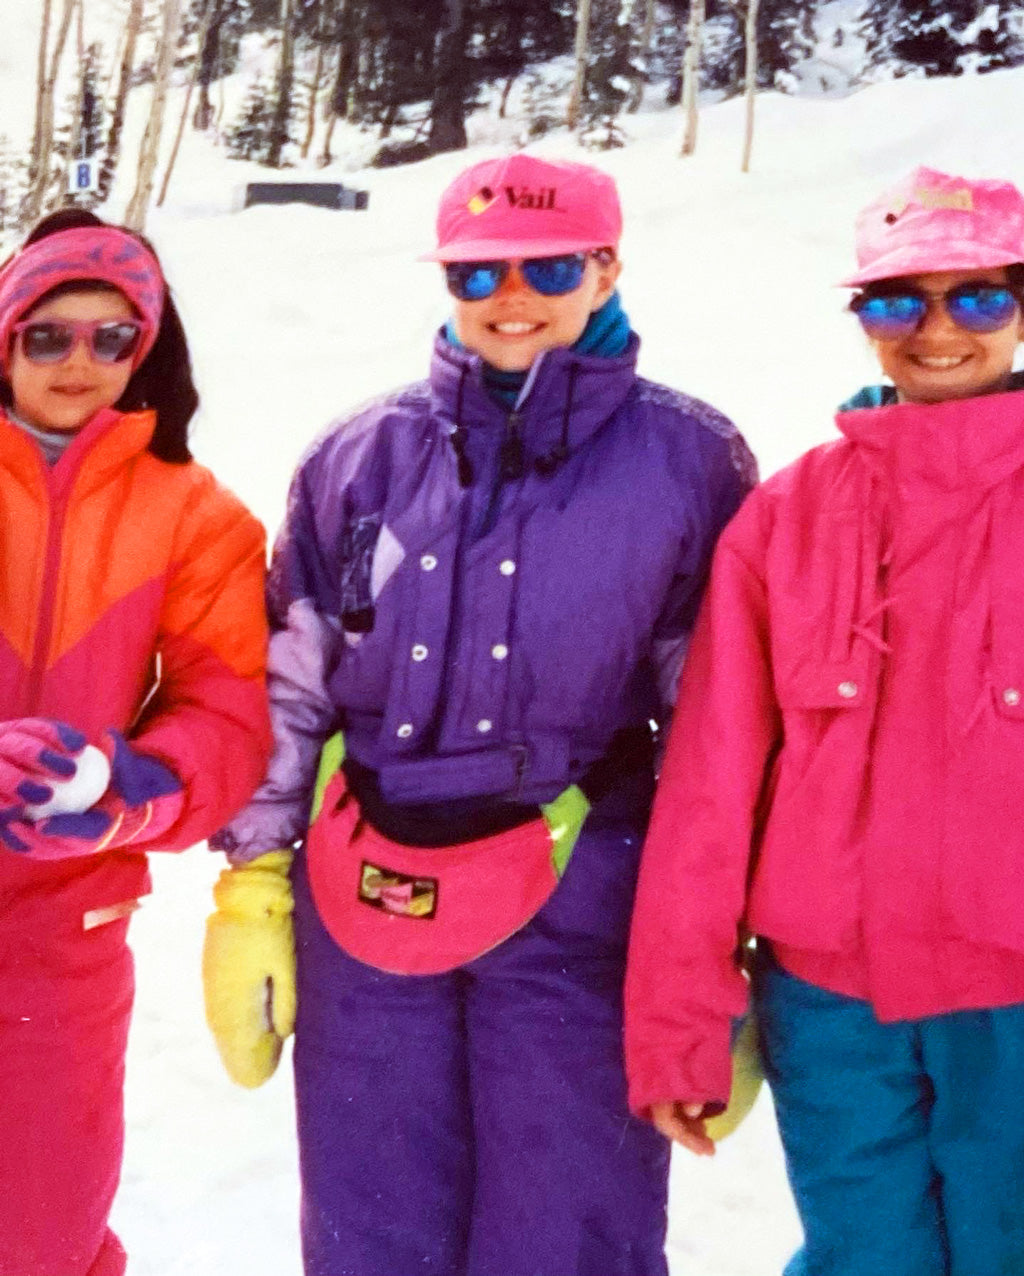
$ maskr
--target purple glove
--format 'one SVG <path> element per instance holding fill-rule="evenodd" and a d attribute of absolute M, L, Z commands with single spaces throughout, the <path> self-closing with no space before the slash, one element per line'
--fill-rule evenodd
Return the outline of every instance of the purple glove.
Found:
<path fill-rule="evenodd" d="M 17 816 L 7 822 L 2 837 L 8 848 L 37 859 L 61 859 L 93 854 L 111 848 L 129 845 L 144 833 L 147 841 L 157 837 L 175 823 L 185 802 L 182 782 L 162 763 L 148 755 L 135 751 L 118 731 L 109 729 L 99 744 L 111 764 L 111 778 L 107 791 L 95 805 L 85 812 L 53 815 L 37 825 Z"/>
<path fill-rule="evenodd" d="M 8 836 L 10 822 L 23 816 L 26 805 L 46 802 L 54 795 L 48 780 L 67 780 L 76 770 L 75 758 L 88 742 L 83 734 L 67 724 L 47 719 L 23 718 L 0 723 L 0 844 L 6 844 L 9 849 L 18 849 Z"/>

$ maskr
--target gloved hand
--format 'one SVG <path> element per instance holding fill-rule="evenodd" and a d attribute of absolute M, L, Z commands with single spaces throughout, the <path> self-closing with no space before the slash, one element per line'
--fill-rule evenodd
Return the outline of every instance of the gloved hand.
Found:
<path fill-rule="evenodd" d="M 107 757 L 111 768 L 110 782 L 104 795 L 88 811 L 54 815 L 35 825 L 20 812 L 0 823 L 0 836 L 9 849 L 36 859 L 54 860 L 91 855 L 110 848 L 130 845 L 144 834 L 148 841 L 171 827 L 180 814 L 184 799 L 182 783 L 162 762 L 132 748 L 118 731 L 111 729 L 104 733 L 99 746 Z"/>
<path fill-rule="evenodd" d="M 0 723 L 0 842 L 9 849 L 21 849 L 10 839 L 9 826 L 11 821 L 23 816 L 26 805 L 48 801 L 54 795 L 48 780 L 66 780 L 74 774 L 76 767 L 75 758 L 87 744 L 85 735 L 66 724 L 46 719 L 23 718 Z"/>
<path fill-rule="evenodd" d="M 293 1032 L 296 1008 L 295 957 L 292 921 L 293 898 L 288 873 L 292 858 L 290 850 L 271 851 L 250 862 L 222 871 L 213 891 L 217 910 L 208 919 L 203 955 L 203 978 L 207 1021 L 229 1076 L 239 1084 L 253 1089 L 267 1080 L 276 1069 L 284 1039 Z"/>
<path fill-rule="evenodd" d="M 716 1143 L 731 1134 L 741 1123 L 752 1109 L 760 1091 L 764 1076 L 761 1063 L 756 1022 L 752 1011 L 748 1011 L 741 1023 L 732 1043 L 733 1078 L 728 1105 L 724 1112 L 705 1121 L 705 1132 Z"/>

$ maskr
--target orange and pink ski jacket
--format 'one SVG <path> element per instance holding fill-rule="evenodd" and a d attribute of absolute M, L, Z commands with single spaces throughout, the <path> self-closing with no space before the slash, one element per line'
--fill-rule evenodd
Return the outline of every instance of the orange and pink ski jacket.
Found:
<path fill-rule="evenodd" d="M 43 716 L 67 721 L 96 741 L 108 726 L 124 731 L 135 748 L 159 759 L 183 782 L 186 797 L 180 819 L 156 839 L 94 858 L 41 864 L 8 852 L 0 854 L 0 900 L 33 891 L 73 911 L 108 907 L 149 889 L 144 850 L 178 850 L 200 841 L 228 820 L 255 790 L 269 757 L 270 737 L 265 691 L 264 534 L 259 522 L 198 463 L 165 463 L 146 450 L 156 420 L 151 412 L 122 414 L 110 409 L 94 417 L 52 469 L 30 436 L 0 415 L 0 717 Z"/>
<path fill-rule="evenodd" d="M 883 1022 L 1024 1001 L 1024 391 L 932 405 L 898 404 L 839 413 L 844 439 L 816 449 L 754 491 L 721 538 L 682 684 L 641 870 L 626 991 L 626 1038 L 631 1104 L 639 1112 L 660 1101 L 724 1102 L 729 1096 L 729 1019 L 745 1009 L 748 985 L 736 961 L 741 928 L 768 940 L 784 968 L 821 988 L 869 1000 Z"/>

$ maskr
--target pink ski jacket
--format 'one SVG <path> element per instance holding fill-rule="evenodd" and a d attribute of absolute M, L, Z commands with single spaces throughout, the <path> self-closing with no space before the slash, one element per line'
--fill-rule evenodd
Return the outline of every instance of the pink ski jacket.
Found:
<path fill-rule="evenodd" d="M 640 875 L 626 989 L 626 1044 L 631 1106 L 641 1112 L 657 1101 L 725 1102 L 730 1087 L 729 1020 L 746 1007 L 747 981 L 736 959 L 743 932 L 765 937 L 787 970 L 822 987 L 870 1000 L 882 1021 L 1024 1002 L 1024 390 L 932 405 L 902 404 L 842 412 L 837 419 L 845 439 L 816 448 L 753 492 L 721 538 L 683 679 Z"/>

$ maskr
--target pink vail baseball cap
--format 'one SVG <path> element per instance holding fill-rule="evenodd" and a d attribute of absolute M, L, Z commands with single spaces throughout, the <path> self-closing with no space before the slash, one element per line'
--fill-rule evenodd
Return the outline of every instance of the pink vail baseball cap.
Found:
<path fill-rule="evenodd" d="M 622 215 L 615 183 L 608 174 L 585 164 L 543 160 L 521 152 L 477 163 L 459 175 L 443 193 L 437 217 L 437 248 L 420 259 L 446 262 L 554 255 L 618 245 L 622 230 Z"/>
<path fill-rule="evenodd" d="M 59 231 L 24 247 L 13 256 L 0 274 L 0 364 L 5 365 L 11 349 L 13 326 L 50 291 L 63 283 L 100 281 L 116 287 L 134 306 L 143 322 L 143 335 L 133 361 L 135 368 L 145 359 L 157 337 L 166 290 L 159 264 L 146 246 L 132 235 L 116 227 L 104 225 Z"/>
<path fill-rule="evenodd" d="M 972 180 L 920 166 L 898 184 L 860 212 L 856 224 L 857 272 L 842 281 L 843 286 L 857 286 L 881 279 L 935 271 L 986 268 L 1024 262 L 1024 195 L 1011 183 L 992 180 Z"/>

